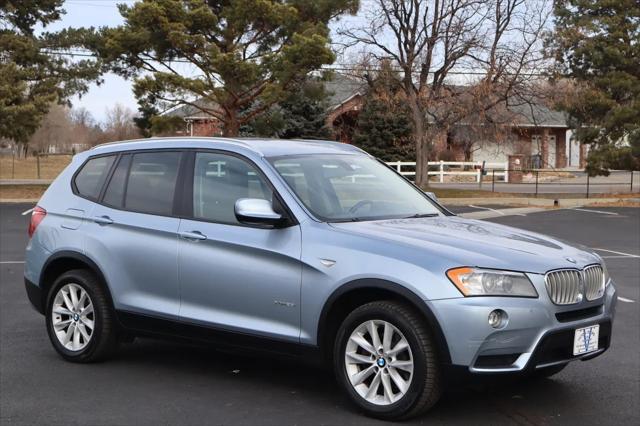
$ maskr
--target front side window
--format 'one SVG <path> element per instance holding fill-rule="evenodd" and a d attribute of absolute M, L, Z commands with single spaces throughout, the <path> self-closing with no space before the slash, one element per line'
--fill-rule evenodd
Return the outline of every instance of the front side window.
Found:
<path fill-rule="evenodd" d="M 243 198 L 257 198 L 272 201 L 272 191 L 258 172 L 249 163 L 234 156 L 216 153 L 202 153 L 196 153 L 193 187 L 193 218 L 229 224 L 239 224 L 235 216 L 234 206 L 237 200 Z"/>
<path fill-rule="evenodd" d="M 95 200 L 99 197 L 102 187 L 106 179 L 110 169 L 115 159 L 115 155 L 110 155 L 93 158 L 87 161 L 76 176 L 74 182 L 79 195 Z"/>
<path fill-rule="evenodd" d="M 162 215 L 172 215 L 173 202 L 181 154 L 177 152 L 148 152 L 134 154 L 131 160 L 130 170 L 126 187 L 124 208 L 138 212 Z"/>
<path fill-rule="evenodd" d="M 421 192 L 391 170 L 371 157 L 356 155 L 307 155 L 274 157 L 269 160 L 278 172 L 306 207 L 319 219 L 331 222 L 369 220 L 416 217 L 423 217 L 441 214 L 440 210 Z"/>

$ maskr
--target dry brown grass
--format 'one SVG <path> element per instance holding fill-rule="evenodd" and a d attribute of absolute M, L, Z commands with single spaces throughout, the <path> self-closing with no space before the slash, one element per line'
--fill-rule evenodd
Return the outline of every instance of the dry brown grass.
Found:
<path fill-rule="evenodd" d="M 0 185 L 0 201 L 5 200 L 23 200 L 27 199 L 32 200 L 36 200 L 40 198 L 46 189 L 47 189 L 48 185 Z"/>
<path fill-rule="evenodd" d="M 16 158 L 14 159 L 10 156 L 0 156 L 0 179 L 54 179 L 71 161 L 72 155 L 49 155 L 40 157 L 40 177 L 38 177 L 37 166 L 38 162 L 36 157 L 31 156 L 26 158 Z"/>
<path fill-rule="evenodd" d="M 619 200 L 619 201 L 611 203 L 590 203 L 589 206 L 592 207 L 633 207 L 640 208 L 640 202 L 629 200 Z"/>

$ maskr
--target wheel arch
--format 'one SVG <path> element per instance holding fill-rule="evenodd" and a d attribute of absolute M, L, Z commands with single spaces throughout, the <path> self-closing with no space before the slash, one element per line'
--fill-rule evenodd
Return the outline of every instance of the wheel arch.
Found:
<path fill-rule="evenodd" d="M 39 281 L 39 286 L 41 289 L 41 306 L 45 307 L 49 290 L 55 281 L 55 279 L 65 272 L 76 269 L 85 269 L 91 271 L 98 280 L 101 286 L 105 289 L 107 297 L 112 308 L 114 307 L 113 301 L 110 289 L 104 275 L 99 267 L 92 259 L 81 253 L 74 251 L 61 251 L 55 253 L 49 257 L 43 266 Z"/>
<path fill-rule="evenodd" d="M 321 312 L 317 334 L 317 342 L 325 358 L 328 359 L 332 356 L 333 338 L 344 319 L 354 308 L 375 300 L 394 300 L 406 303 L 417 311 L 424 319 L 432 332 L 437 344 L 438 355 L 441 363 L 450 365 L 451 361 L 449 349 L 445 336 L 437 319 L 427 304 L 417 295 L 406 287 L 391 281 L 379 279 L 358 279 L 342 285 L 331 294 L 325 303 Z"/>

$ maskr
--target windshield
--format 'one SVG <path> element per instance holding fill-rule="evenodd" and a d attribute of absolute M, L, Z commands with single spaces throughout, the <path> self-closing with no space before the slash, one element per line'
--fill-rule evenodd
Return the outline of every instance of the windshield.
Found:
<path fill-rule="evenodd" d="M 371 157 L 356 155 L 308 155 L 275 157 L 269 160 L 274 167 L 309 210 L 319 219 L 330 222 L 370 220 L 398 218 L 438 216 L 441 212 L 427 196 L 387 167 Z"/>

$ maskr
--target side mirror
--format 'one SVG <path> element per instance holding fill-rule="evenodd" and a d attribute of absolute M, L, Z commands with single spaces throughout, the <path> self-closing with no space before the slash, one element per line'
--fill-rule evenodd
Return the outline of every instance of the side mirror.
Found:
<path fill-rule="evenodd" d="M 434 192 L 426 192 L 425 190 L 425 194 L 432 200 L 436 202 L 438 202 L 438 199 Z"/>
<path fill-rule="evenodd" d="M 281 214 L 274 212 L 270 201 L 262 199 L 244 198 L 236 201 L 234 208 L 235 216 L 239 222 L 252 225 L 266 225 L 274 227 L 283 223 L 285 218 Z"/>

